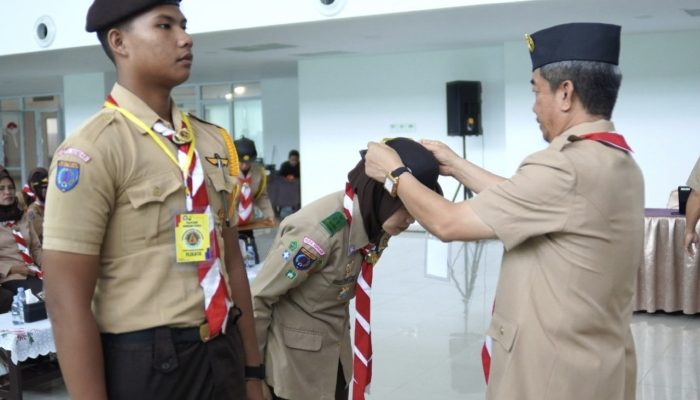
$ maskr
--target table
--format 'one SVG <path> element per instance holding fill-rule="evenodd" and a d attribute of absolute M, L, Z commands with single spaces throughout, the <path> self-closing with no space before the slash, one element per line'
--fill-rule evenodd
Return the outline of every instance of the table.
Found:
<path fill-rule="evenodd" d="M 644 255 L 643 262 L 638 272 L 637 288 L 634 304 L 635 311 L 641 311 L 654 312 L 660 310 L 668 312 L 681 311 L 685 314 L 691 314 L 700 313 L 700 254 L 689 258 L 684 250 L 685 217 L 670 209 L 645 209 Z"/>
<path fill-rule="evenodd" d="M 10 313 L 0 314 L 0 375 L 8 374 L 9 384 L 0 385 L 0 397 L 16 400 L 22 400 L 22 387 L 34 385 L 61 377 L 60 371 L 56 362 L 31 362 L 27 359 L 36 359 L 42 356 L 46 356 L 56 351 L 49 319 L 21 325 L 13 325 Z"/>

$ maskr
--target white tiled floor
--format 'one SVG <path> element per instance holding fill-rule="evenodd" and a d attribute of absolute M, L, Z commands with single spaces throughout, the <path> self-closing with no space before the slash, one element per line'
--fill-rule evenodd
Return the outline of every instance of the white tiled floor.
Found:
<path fill-rule="evenodd" d="M 477 263 L 474 256 L 477 244 L 440 244 L 432 238 L 429 251 L 425 234 L 409 232 L 393 239 L 374 273 L 372 313 L 374 358 L 374 376 L 369 400 L 392 399 L 468 400 L 484 398 L 485 386 L 480 364 L 480 352 L 484 332 L 489 320 L 502 249 L 500 242 L 492 241 L 483 244 L 480 258 Z M 641 314 L 634 314 L 632 327 L 636 342 L 638 361 L 638 400 L 700 400 L 700 315 Z M 60 383 L 26 392 L 25 398 L 30 400 L 67 399 L 65 388 Z M 257 239 L 262 252 L 269 247 L 270 236 L 264 235 Z M 445 269 L 444 264 L 451 264 L 453 268 Z M 465 263 L 464 250 L 469 254 Z"/>

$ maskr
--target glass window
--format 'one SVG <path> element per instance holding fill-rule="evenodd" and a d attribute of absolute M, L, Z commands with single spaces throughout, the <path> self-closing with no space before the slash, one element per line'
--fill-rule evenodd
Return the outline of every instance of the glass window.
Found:
<path fill-rule="evenodd" d="M 231 132 L 231 114 L 230 107 L 228 103 L 218 103 L 214 104 L 204 104 L 204 118 L 205 120 L 220 126 L 224 128 L 229 132 Z"/>
<path fill-rule="evenodd" d="M 255 142 L 258 155 L 260 158 L 264 153 L 263 141 L 262 106 L 262 101 L 259 98 L 255 99 L 243 99 L 234 101 L 234 138 L 247 137 Z"/>
<path fill-rule="evenodd" d="M 229 100 L 231 95 L 231 84 L 219 84 L 215 85 L 208 85 L 202 86 L 202 99 L 207 100 Z"/>

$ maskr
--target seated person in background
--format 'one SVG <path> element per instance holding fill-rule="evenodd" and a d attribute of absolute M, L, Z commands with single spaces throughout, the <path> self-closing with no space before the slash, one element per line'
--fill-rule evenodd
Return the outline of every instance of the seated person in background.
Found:
<path fill-rule="evenodd" d="M 279 171 L 279 175 L 289 180 L 300 179 L 300 171 L 299 152 L 296 150 L 291 150 L 288 155 L 288 160 L 282 163 Z"/>
<path fill-rule="evenodd" d="M 282 221 L 275 239 L 260 272 L 251 284 L 257 339 L 266 369 L 266 382 L 272 390 L 274 399 L 347 399 L 349 383 L 353 381 L 353 350 L 350 337 L 348 304 L 358 291 L 357 303 L 367 306 L 357 311 L 369 322 L 369 293 L 360 289 L 360 285 L 371 285 L 371 271 L 388 242 L 389 238 L 407 229 L 414 220 L 399 199 L 365 174 L 364 158 L 349 172 L 345 190 L 332 193 L 305 206 Z M 441 194 L 438 182 L 438 163 L 434 156 L 420 144 L 410 139 L 396 138 L 386 144 L 395 149 L 409 170 L 422 184 Z M 361 352 L 365 360 L 372 360 L 368 335 L 358 340 L 361 328 L 355 326 L 356 352 Z M 354 393 L 363 393 L 370 376 L 356 369 Z M 355 365 L 359 367 L 360 358 L 355 358 Z"/>
<path fill-rule="evenodd" d="M 27 220 L 39 237 L 41 243 L 43 240 L 43 229 L 44 209 L 46 194 L 48 183 L 48 171 L 42 167 L 38 167 L 31 171 L 27 182 L 24 186 L 22 190 L 24 201 L 27 206 L 23 219 Z"/>
<path fill-rule="evenodd" d="M 0 166 L 0 286 L 16 294 L 17 288 L 21 287 L 32 290 L 35 295 L 42 291 L 42 281 L 37 276 L 41 262 L 41 245 L 36 233 L 28 222 L 22 219 L 23 211 L 19 208 L 18 199 L 15 190 L 15 183 L 9 173 L 4 167 Z"/>
<path fill-rule="evenodd" d="M 247 246 L 252 244 L 255 254 L 255 263 L 259 263 L 259 257 L 252 229 L 245 229 L 245 226 L 257 222 L 263 222 L 263 226 L 275 226 L 275 215 L 273 207 L 267 193 L 267 174 L 263 166 L 256 162 L 257 152 L 254 141 L 244 137 L 234 141 L 239 160 L 240 172 L 238 177 L 240 184 L 240 192 L 237 200 L 239 236 L 245 245 L 242 244 L 242 251 L 245 256 Z M 262 214 L 262 218 L 256 218 L 256 207 Z"/>

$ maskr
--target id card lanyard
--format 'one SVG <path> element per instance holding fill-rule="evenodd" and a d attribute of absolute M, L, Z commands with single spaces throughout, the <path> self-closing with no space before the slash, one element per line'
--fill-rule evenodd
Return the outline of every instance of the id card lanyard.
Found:
<path fill-rule="evenodd" d="M 182 118 L 191 140 L 184 163 L 180 163 L 177 157 L 172 154 L 162 140 L 160 135 L 155 132 L 141 120 L 129 111 L 106 100 L 104 106 L 118 111 L 125 117 L 149 134 L 158 146 L 181 171 L 186 194 L 186 201 L 187 213 L 177 214 L 175 227 L 176 249 L 176 262 L 181 263 L 198 262 L 207 260 L 211 254 L 210 227 L 210 222 L 208 213 L 192 213 L 193 205 L 193 195 L 187 183 L 189 176 L 189 168 L 194 156 L 195 139 L 189 119 L 186 114 L 182 113 Z"/>

